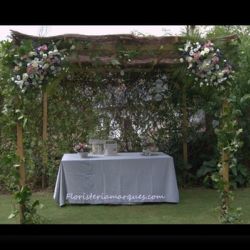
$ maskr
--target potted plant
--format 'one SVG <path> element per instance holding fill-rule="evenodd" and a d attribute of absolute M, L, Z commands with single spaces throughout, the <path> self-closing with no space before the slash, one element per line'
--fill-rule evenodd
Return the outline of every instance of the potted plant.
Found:
<path fill-rule="evenodd" d="M 81 158 L 85 158 L 88 157 L 88 153 L 89 153 L 91 149 L 88 144 L 84 143 L 79 143 L 74 146 L 74 151 L 78 153 Z"/>

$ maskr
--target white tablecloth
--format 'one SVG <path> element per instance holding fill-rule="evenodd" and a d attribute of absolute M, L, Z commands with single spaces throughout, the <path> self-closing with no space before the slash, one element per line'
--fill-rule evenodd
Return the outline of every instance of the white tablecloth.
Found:
<path fill-rule="evenodd" d="M 161 153 L 154 156 L 144 156 L 140 153 L 120 153 L 116 156 L 91 155 L 87 158 L 80 158 L 78 154 L 64 154 L 59 169 L 54 194 L 54 198 L 61 207 L 64 203 L 86 204 L 128 204 L 150 202 L 164 202 L 179 203 L 179 196 L 173 159 L 171 156 Z"/>

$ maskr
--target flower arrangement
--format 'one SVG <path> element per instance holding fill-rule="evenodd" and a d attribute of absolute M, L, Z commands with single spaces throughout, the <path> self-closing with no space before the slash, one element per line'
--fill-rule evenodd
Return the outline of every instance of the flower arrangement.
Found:
<path fill-rule="evenodd" d="M 51 77 L 56 76 L 62 69 L 62 63 L 65 58 L 65 55 L 57 49 L 56 45 L 52 42 L 51 44 L 44 44 L 35 48 L 35 49 L 21 56 L 19 55 L 15 55 L 13 76 L 11 79 L 24 93 L 30 86 L 37 87 L 41 87 L 41 85 Z"/>
<path fill-rule="evenodd" d="M 141 144 L 143 148 L 143 153 L 146 155 L 151 155 L 151 152 L 155 152 L 159 149 L 156 146 L 155 142 L 154 141 L 151 137 L 146 137 L 142 138 Z"/>
<path fill-rule="evenodd" d="M 91 149 L 89 145 L 85 143 L 79 143 L 74 146 L 74 151 L 79 153 L 82 152 L 90 152 Z"/>
<path fill-rule="evenodd" d="M 180 60 L 181 63 L 188 62 L 188 69 L 196 76 L 195 79 L 196 82 L 199 82 L 200 86 L 217 86 L 222 83 L 231 78 L 233 73 L 231 65 L 226 61 L 228 60 L 223 60 L 221 51 L 217 48 L 215 48 L 214 44 L 210 41 L 203 44 L 198 43 L 200 42 L 192 43 L 188 40 L 183 47 L 178 50 L 182 51 L 182 56 Z"/>

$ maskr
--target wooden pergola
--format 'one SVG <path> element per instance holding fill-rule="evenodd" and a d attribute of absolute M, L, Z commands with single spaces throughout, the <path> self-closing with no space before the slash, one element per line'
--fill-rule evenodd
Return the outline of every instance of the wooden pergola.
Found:
<path fill-rule="evenodd" d="M 11 31 L 12 38 L 15 44 L 19 45 L 24 40 L 31 40 L 37 43 L 46 43 L 62 41 L 70 42 L 71 41 L 77 42 L 77 46 L 69 57 L 69 62 L 83 65 L 87 65 L 91 67 L 99 67 L 110 65 L 118 65 L 119 69 L 130 70 L 151 70 L 155 67 L 161 67 L 165 69 L 176 66 L 180 63 L 178 49 L 186 40 L 186 38 L 181 36 L 165 36 L 161 37 L 147 36 L 140 37 L 128 34 L 127 34 L 92 36 L 73 34 L 67 34 L 55 36 L 45 37 L 32 36 L 15 31 Z M 183 88 L 181 93 L 182 97 L 182 108 L 183 116 L 182 120 L 183 148 L 183 159 L 185 164 L 188 164 L 187 137 L 188 119 L 185 88 Z M 22 143 L 23 133 L 21 125 L 18 122 L 17 127 L 17 155 L 21 158 L 20 174 L 21 178 L 20 185 L 23 186 L 25 182 L 25 172 L 23 160 L 24 158 L 23 144 Z M 48 94 L 44 90 L 43 95 L 43 140 L 46 144 L 48 137 L 47 127 L 48 125 Z M 232 35 L 230 36 L 222 37 L 212 40 L 226 42 L 239 39 L 237 35 Z M 226 181 L 228 181 L 228 164 L 224 166 L 223 176 Z M 43 163 L 46 171 L 48 158 L 46 153 L 43 158 Z M 43 187 L 44 185 L 44 175 L 43 177 Z M 228 156 L 222 156 L 226 159 Z"/>
<path fill-rule="evenodd" d="M 96 65 L 96 61 L 101 65 L 106 65 L 113 64 L 115 60 L 119 60 L 121 68 L 146 68 L 154 66 L 168 66 L 174 64 L 179 63 L 178 58 L 177 50 L 175 49 L 178 44 L 184 42 L 184 38 L 179 36 L 157 37 L 150 36 L 144 37 L 139 37 L 127 34 L 92 36 L 81 35 L 77 34 L 68 34 L 56 36 L 44 37 L 40 37 L 23 34 L 16 31 L 12 31 L 12 37 L 15 43 L 18 44 L 23 40 L 27 39 L 38 42 L 44 43 L 54 41 L 54 42 L 61 41 L 77 41 L 81 43 L 80 47 L 76 49 L 70 58 L 71 63 L 80 63 L 84 65 Z M 126 53 L 133 52 L 133 55 L 130 55 L 130 60 L 126 60 L 121 61 L 119 57 L 121 53 Z"/>
<path fill-rule="evenodd" d="M 134 35 L 126 34 L 109 35 L 91 36 L 75 34 L 67 34 L 55 36 L 45 37 L 32 36 L 15 31 L 11 31 L 12 38 L 17 45 L 23 40 L 30 40 L 43 43 L 54 41 L 54 42 L 61 41 L 77 41 L 81 42 L 81 46 L 71 55 L 70 60 L 73 63 L 80 63 L 84 65 L 91 65 L 96 66 L 96 62 L 98 61 L 99 65 L 107 65 L 112 64 L 115 60 L 119 60 L 119 52 L 127 53 L 134 52 L 130 59 L 126 61 L 119 61 L 121 68 L 152 68 L 152 66 L 161 66 L 166 67 L 179 63 L 179 56 L 177 46 L 185 42 L 186 38 L 181 36 L 161 36 L 163 37 L 147 36 L 139 37 Z M 237 35 L 232 35 L 215 39 L 215 40 L 230 41 L 238 39 Z"/>

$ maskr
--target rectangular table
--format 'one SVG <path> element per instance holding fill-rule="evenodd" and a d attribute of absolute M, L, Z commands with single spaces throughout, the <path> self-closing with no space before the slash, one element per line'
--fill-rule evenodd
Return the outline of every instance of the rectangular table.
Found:
<path fill-rule="evenodd" d="M 120 153 L 116 156 L 91 155 L 87 158 L 80 158 L 78 154 L 64 154 L 58 172 L 54 193 L 54 198 L 59 205 L 62 206 L 67 203 L 74 204 L 127 204 L 153 202 L 162 202 L 179 203 L 179 196 L 173 159 L 172 157 L 163 153 L 159 153 L 153 156 L 145 156 L 140 153 Z"/>

